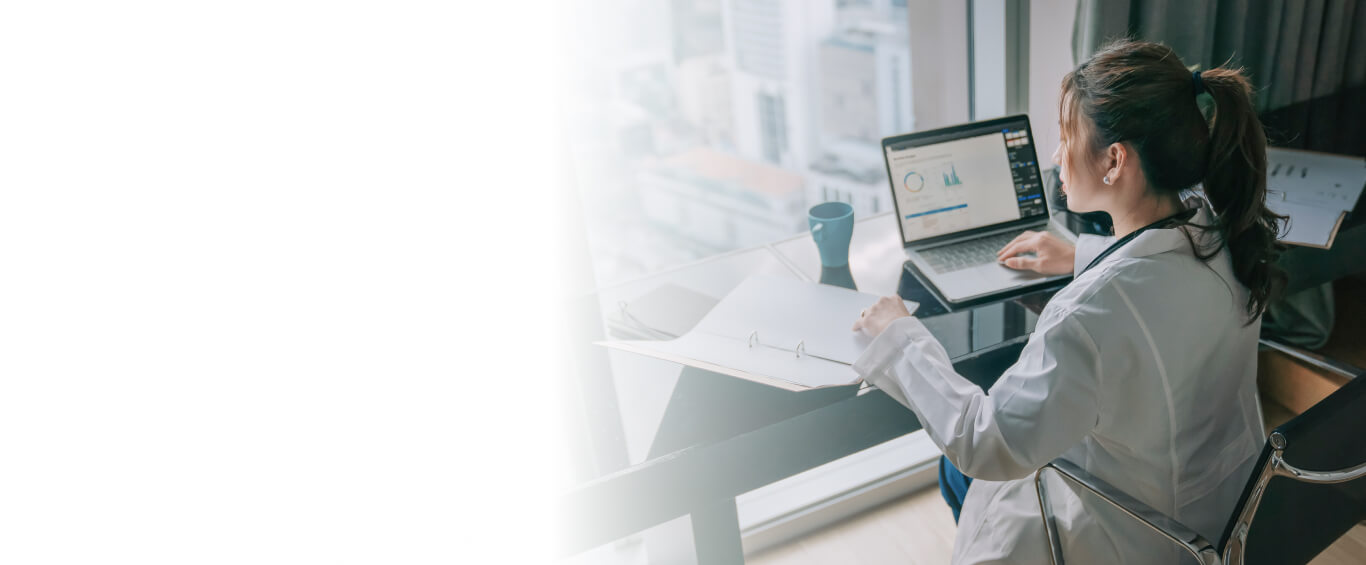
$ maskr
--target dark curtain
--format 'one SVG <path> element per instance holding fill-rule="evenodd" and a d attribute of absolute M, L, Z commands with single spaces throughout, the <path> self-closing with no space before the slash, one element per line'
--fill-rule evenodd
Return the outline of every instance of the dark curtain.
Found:
<path fill-rule="evenodd" d="M 1074 64 L 1086 59 L 1109 39 L 1126 36 L 1161 42 L 1173 47 L 1186 64 L 1205 69 L 1226 64 L 1243 67 L 1257 89 L 1257 102 L 1274 144 L 1358 155 L 1366 154 L 1362 131 L 1366 78 L 1366 0 L 1079 0 L 1073 34 Z"/>

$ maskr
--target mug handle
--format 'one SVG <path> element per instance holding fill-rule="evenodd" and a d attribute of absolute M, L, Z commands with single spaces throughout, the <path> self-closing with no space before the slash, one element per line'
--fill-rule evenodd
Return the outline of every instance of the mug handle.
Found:
<path fill-rule="evenodd" d="M 814 240 L 818 243 L 822 241 L 823 232 L 822 229 L 825 225 L 822 223 L 817 223 L 816 225 L 812 226 L 811 231 L 812 236 Z"/>

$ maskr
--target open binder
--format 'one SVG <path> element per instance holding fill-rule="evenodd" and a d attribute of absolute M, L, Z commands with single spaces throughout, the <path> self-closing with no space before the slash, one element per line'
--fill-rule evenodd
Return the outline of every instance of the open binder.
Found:
<path fill-rule="evenodd" d="M 851 366 L 871 341 L 870 337 L 849 329 L 861 312 L 876 303 L 878 296 L 833 286 L 776 276 L 756 275 L 747 279 L 726 296 L 690 331 L 676 339 L 661 341 L 636 340 L 597 342 L 602 345 L 737 377 L 788 390 L 800 390 L 855 384 L 860 379 Z M 906 301 L 908 311 L 914 312 L 918 304 Z"/>

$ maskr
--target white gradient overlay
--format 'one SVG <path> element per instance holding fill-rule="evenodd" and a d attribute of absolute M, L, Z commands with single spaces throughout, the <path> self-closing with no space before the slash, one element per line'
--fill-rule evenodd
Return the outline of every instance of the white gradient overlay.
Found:
<path fill-rule="evenodd" d="M 559 356 L 564 318 L 558 231 L 575 212 L 565 196 L 555 104 L 553 3 L 245 1 L 224 3 L 59 1 L 10 3 L 0 25 L 0 328 L 0 563 L 521 563 L 550 561 L 550 507 L 563 484 L 553 394 L 566 373 Z"/>

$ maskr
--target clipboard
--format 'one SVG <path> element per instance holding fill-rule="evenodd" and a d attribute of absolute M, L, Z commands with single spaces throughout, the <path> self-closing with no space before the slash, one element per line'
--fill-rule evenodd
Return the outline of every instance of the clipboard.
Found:
<path fill-rule="evenodd" d="M 728 294 L 687 333 L 672 340 L 633 340 L 596 342 L 603 346 L 657 358 L 793 391 L 857 384 L 861 379 L 850 367 L 873 339 L 860 332 L 851 331 L 850 327 L 863 310 L 872 306 L 880 296 L 834 286 L 769 275 L 756 275 L 748 278 Z M 906 301 L 907 310 L 913 313 L 919 304 Z"/>
<path fill-rule="evenodd" d="M 1267 189 L 1266 206 L 1275 213 L 1289 217 L 1290 222 L 1286 233 L 1279 238 L 1282 243 L 1324 249 L 1330 249 L 1338 232 L 1350 212 L 1355 206 L 1366 184 L 1366 161 L 1360 157 L 1272 147 L 1267 149 Z"/>

